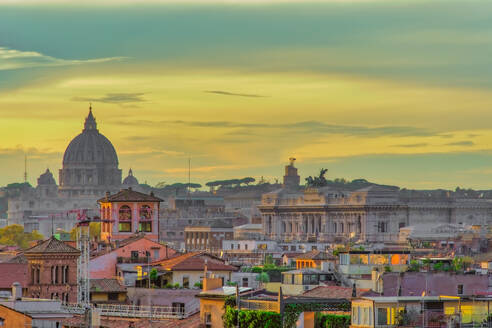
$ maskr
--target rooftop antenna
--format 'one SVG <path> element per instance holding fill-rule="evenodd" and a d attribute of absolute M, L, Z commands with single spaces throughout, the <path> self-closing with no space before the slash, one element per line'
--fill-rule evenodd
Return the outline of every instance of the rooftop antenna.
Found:
<path fill-rule="evenodd" d="M 24 182 L 27 182 L 27 154 L 25 154 L 25 159 L 24 163 L 25 161 L 24 165 L 25 163 L 24 174 Z"/>

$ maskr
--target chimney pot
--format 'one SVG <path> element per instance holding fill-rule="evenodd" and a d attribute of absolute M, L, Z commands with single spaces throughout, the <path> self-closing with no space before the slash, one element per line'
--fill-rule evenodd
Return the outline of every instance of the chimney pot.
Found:
<path fill-rule="evenodd" d="M 12 285 L 12 298 L 15 300 L 21 300 L 22 298 L 22 287 L 20 283 L 18 282 L 14 282 Z"/>

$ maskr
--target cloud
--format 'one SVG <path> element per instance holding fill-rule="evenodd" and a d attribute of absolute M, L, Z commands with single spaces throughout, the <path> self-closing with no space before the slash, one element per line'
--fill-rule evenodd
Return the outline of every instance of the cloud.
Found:
<path fill-rule="evenodd" d="M 125 121 L 113 121 L 113 123 L 123 125 L 133 125 L 135 124 L 153 126 L 168 125 L 181 125 L 189 127 L 218 128 L 262 129 L 285 129 L 289 133 L 293 133 L 298 132 L 314 134 L 333 134 L 353 136 L 433 136 L 438 135 L 436 132 L 426 129 L 408 126 L 382 126 L 376 127 L 352 125 L 340 125 L 332 124 L 316 121 L 306 121 L 291 123 L 281 123 L 277 124 L 261 123 L 243 123 L 231 121 L 187 121 L 181 120 L 167 121 L 153 121 L 149 120 Z"/>
<path fill-rule="evenodd" d="M 100 97 L 73 97 L 71 101 L 90 102 L 95 102 L 115 104 L 119 104 L 123 106 L 130 107 L 136 107 L 135 103 L 145 102 L 146 100 L 142 98 L 145 93 L 109 93 L 104 96 Z M 130 104 L 132 105 L 125 105 Z"/>
<path fill-rule="evenodd" d="M 476 144 L 472 141 L 458 141 L 460 142 L 455 142 L 444 144 L 447 146 L 463 146 L 470 147 L 468 146 L 473 146 Z"/>
<path fill-rule="evenodd" d="M 396 147 L 411 148 L 415 148 L 424 147 L 428 146 L 428 143 L 416 143 L 412 144 L 402 144 L 394 145 L 391 147 Z"/>
<path fill-rule="evenodd" d="M 267 96 L 255 94 L 250 94 L 236 93 L 218 90 L 212 90 L 208 91 L 204 91 L 205 93 L 209 93 L 221 95 L 232 96 L 246 97 L 257 98 L 267 97 Z"/>
<path fill-rule="evenodd" d="M 37 67 L 49 67 L 66 66 L 86 64 L 90 64 L 103 63 L 111 61 L 121 60 L 126 57 L 111 57 L 81 60 L 70 60 L 52 57 L 35 51 L 21 51 L 4 47 L 0 47 L 0 70 L 12 70 Z"/>
<path fill-rule="evenodd" d="M 249 166 L 233 165 L 213 165 L 211 166 L 192 167 L 191 170 L 194 172 L 210 172 L 218 170 L 235 170 L 245 168 Z M 162 170 L 166 173 L 183 173 L 188 172 L 188 168 L 171 168 Z"/>

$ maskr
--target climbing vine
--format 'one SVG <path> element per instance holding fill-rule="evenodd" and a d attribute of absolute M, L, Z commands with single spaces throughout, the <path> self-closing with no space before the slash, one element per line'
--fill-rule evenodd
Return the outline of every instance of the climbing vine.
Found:
<path fill-rule="evenodd" d="M 275 312 L 256 310 L 238 310 L 231 307 L 227 307 L 225 312 L 223 316 L 223 320 L 224 328 L 234 328 L 238 326 L 238 320 L 239 322 L 239 327 L 250 328 L 282 328 L 280 314 Z"/>
<path fill-rule="evenodd" d="M 223 321 L 225 328 L 233 328 L 237 327 L 239 319 L 239 327 L 250 328 L 291 328 L 295 326 L 302 312 L 318 312 L 326 311 L 326 304 L 313 303 L 299 304 L 286 304 L 284 309 L 283 322 L 283 327 L 282 322 L 281 314 L 274 312 L 258 310 L 239 310 L 235 309 L 236 304 L 236 300 L 234 296 L 230 296 L 225 299 Z M 321 314 L 320 319 L 320 327 L 327 328 L 346 328 L 350 322 L 350 316 L 346 315 Z M 346 302 L 335 305 L 337 311 L 350 311 L 350 303 Z"/>

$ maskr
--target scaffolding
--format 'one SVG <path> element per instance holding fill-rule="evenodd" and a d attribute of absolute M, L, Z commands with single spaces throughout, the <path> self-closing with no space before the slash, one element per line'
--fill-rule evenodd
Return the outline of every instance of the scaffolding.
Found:
<path fill-rule="evenodd" d="M 90 278 L 89 267 L 90 251 L 89 220 L 79 222 L 77 232 L 77 246 L 81 253 L 78 259 L 78 266 L 77 270 L 78 286 L 77 300 L 78 304 L 89 307 L 90 303 Z"/>

